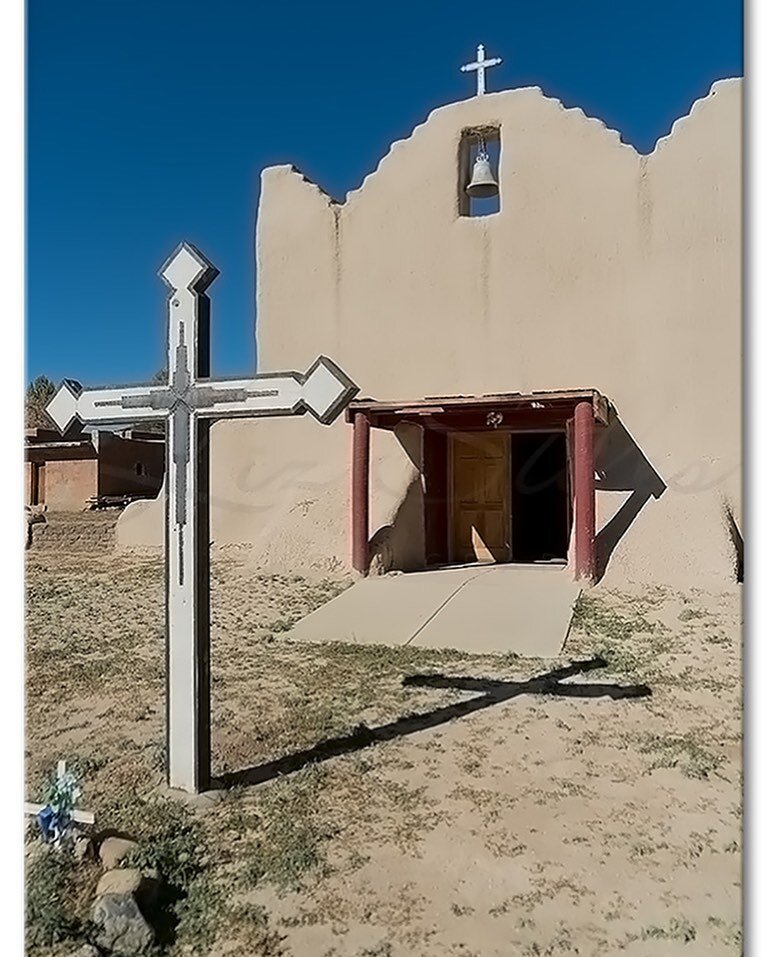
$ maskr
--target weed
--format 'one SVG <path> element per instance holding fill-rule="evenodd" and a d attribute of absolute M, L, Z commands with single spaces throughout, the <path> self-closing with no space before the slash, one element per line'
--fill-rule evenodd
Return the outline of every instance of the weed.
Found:
<path fill-rule="evenodd" d="M 222 888 L 206 876 L 191 883 L 187 895 L 177 903 L 176 912 L 178 920 L 176 932 L 179 939 L 194 953 L 206 955 L 215 940 L 224 911 L 225 898 Z"/>
<path fill-rule="evenodd" d="M 262 905 L 251 903 L 243 903 L 233 906 L 231 913 L 231 918 L 235 921 L 250 924 L 258 928 L 262 928 L 267 926 L 269 918 L 268 911 Z"/>
<path fill-rule="evenodd" d="M 243 875 L 246 882 L 252 886 L 262 881 L 266 881 L 285 889 L 299 889 L 306 874 L 319 868 L 323 860 L 318 848 L 320 838 L 315 829 L 309 825 L 284 819 L 278 819 L 271 823 L 262 839 L 250 843 L 246 850 L 247 860 Z"/>
<path fill-rule="evenodd" d="M 188 808 L 171 801 L 164 800 L 142 801 L 137 809 L 134 805 L 124 821 L 124 827 L 135 834 L 139 847 L 130 855 L 129 864 L 141 868 L 157 868 L 168 884 L 180 891 L 188 892 L 194 882 L 203 872 L 206 862 L 204 833 L 201 825 Z M 113 819 L 120 817 L 113 814 Z"/>
<path fill-rule="evenodd" d="M 566 927 L 561 927 L 558 932 L 548 944 L 544 946 L 544 949 L 536 942 L 526 945 L 522 953 L 523 957 L 554 957 L 552 955 L 567 952 L 577 952 L 572 943 L 571 937 Z"/>
<path fill-rule="evenodd" d="M 706 616 L 707 613 L 699 609 L 689 608 L 684 608 L 678 615 L 678 619 L 681 621 L 687 621 L 695 619 L 700 619 Z"/>
<path fill-rule="evenodd" d="M 640 841 L 632 846 L 630 854 L 631 859 L 633 859 L 650 856 L 660 849 L 667 849 L 669 845 L 665 842 L 661 842 L 656 845 L 646 841 Z"/>
<path fill-rule="evenodd" d="M 163 738 L 149 743 L 146 747 L 149 757 L 149 764 L 152 770 L 160 774 L 164 777 L 167 770 L 167 743 L 164 735 Z"/>
<path fill-rule="evenodd" d="M 469 905 L 461 905 L 453 902 L 451 905 L 451 912 L 457 916 L 461 916 L 473 914 L 475 909 Z"/>
<path fill-rule="evenodd" d="M 240 875 L 245 884 L 251 887 L 261 882 L 271 883 L 282 889 L 299 889 L 309 874 L 324 871 L 325 861 L 321 846 L 329 834 L 328 829 L 318 823 L 314 807 L 316 794 L 324 779 L 325 770 L 321 768 L 310 768 L 286 780 L 276 783 L 264 793 L 255 839 L 246 844 L 244 854 L 246 861 Z"/>
<path fill-rule="evenodd" d="M 283 938 L 277 933 L 268 929 L 269 914 L 261 905 L 249 903 L 240 903 L 231 907 L 227 916 L 226 935 L 229 940 L 234 937 L 242 943 L 232 953 L 232 957 L 267 957 L 280 957 L 285 953 L 282 946 Z"/>
<path fill-rule="evenodd" d="M 663 939 L 678 940 L 688 944 L 696 939 L 696 928 L 690 922 L 683 918 L 672 918 L 667 926 L 662 926 L 652 925 L 641 930 L 641 939 Z"/>
<path fill-rule="evenodd" d="M 740 924 L 733 922 L 729 922 L 717 917 L 711 916 L 706 920 L 709 926 L 714 927 L 720 931 L 725 944 L 730 945 L 735 948 L 741 953 L 743 939 L 742 930 Z"/>
<path fill-rule="evenodd" d="M 649 673 L 646 665 L 649 649 L 644 649 L 632 640 L 639 634 L 651 639 L 651 656 L 669 648 L 668 641 L 659 635 L 662 626 L 648 620 L 640 610 L 628 617 L 620 614 L 602 599 L 583 594 L 578 599 L 573 612 L 572 627 L 597 641 L 592 649 L 593 653 L 603 658 L 607 663 L 609 670 L 630 677 L 638 677 Z"/>
<path fill-rule="evenodd" d="M 289 631 L 297 622 L 298 618 L 288 618 L 286 619 L 278 619 L 270 623 L 270 629 L 272 633 L 277 633 Z"/>
<path fill-rule="evenodd" d="M 497 917 L 506 914 L 509 910 L 511 906 L 510 902 L 506 898 L 504 901 L 489 908 L 488 912 L 490 916 Z"/>
<path fill-rule="evenodd" d="M 708 644 L 719 645 L 729 645 L 732 643 L 730 638 L 724 634 L 717 632 L 713 632 L 713 633 L 706 635 L 704 639 Z"/>
<path fill-rule="evenodd" d="M 102 755 L 95 755 L 85 756 L 77 755 L 67 762 L 67 770 L 71 772 L 80 781 L 92 776 L 105 767 L 108 763 L 108 758 Z"/>
<path fill-rule="evenodd" d="M 361 951 L 359 957 L 392 957 L 393 953 L 391 945 L 389 942 L 384 941 L 372 947 L 366 948 Z"/>
<path fill-rule="evenodd" d="M 652 633 L 659 627 L 647 619 L 642 613 L 638 612 L 630 618 L 620 615 L 602 599 L 581 593 L 576 603 L 572 617 L 572 626 L 584 631 L 589 635 L 598 635 L 612 640 L 625 641 L 630 639 L 638 632 Z"/>
<path fill-rule="evenodd" d="M 41 849 L 28 864 L 26 872 L 26 929 L 28 952 L 34 954 L 60 941 L 80 938 L 84 929 L 84 920 L 74 912 L 72 903 L 76 893 L 76 862 L 66 850 L 58 851 L 47 847 Z"/>
<path fill-rule="evenodd" d="M 655 753 L 656 757 L 649 770 L 659 768 L 679 768 L 687 777 L 704 779 L 721 764 L 722 759 L 700 745 L 691 733 L 681 735 L 647 735 L 639 746 L 641 753 Z"/>

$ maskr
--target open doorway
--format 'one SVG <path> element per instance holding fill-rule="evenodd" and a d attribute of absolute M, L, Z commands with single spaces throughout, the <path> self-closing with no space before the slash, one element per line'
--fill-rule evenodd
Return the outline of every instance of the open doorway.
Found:
<path fill-rule="evenodd" d="M 562 431 L 552 432 L 521 432 L 511 434 L 511 526 L 512 560 L 516 562 L 566 562 L 571 518 L 569 499 L 566 434 Z"/>
<path fill-rule="evenodd" d="M 545 562 L 566 562 L 571 519 L 570 515 L 566 433 L 562 430 L 511 432 L 506 431 L 458 432 L 451 434 L 451 456 L 450 561 L 456 564 L 510 562 L 526 563 Z"/>

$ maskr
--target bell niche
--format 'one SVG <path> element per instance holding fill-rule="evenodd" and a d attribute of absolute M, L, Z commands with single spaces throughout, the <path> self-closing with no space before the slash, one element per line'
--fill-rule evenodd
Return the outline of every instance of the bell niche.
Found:
<path fill-rule="evenodd" d="M 475 217 L 490 215 L 500 211 L 499 161 L 500 157 L 500 130 L 496 127 L 482 127 L 464 130 L 461 136 L 458 161 L 458 211 L 460 216 Z"/>

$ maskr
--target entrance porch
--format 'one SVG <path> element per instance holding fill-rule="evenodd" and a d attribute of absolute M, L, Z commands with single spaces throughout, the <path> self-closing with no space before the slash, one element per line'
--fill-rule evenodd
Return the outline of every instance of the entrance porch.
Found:
<path fill-rule="evenodd" d="M 394 430 L 403 423 L 418 425 L 422 435 L 422 474 L 426 568 L 472 564 L 567 564 L 575 579 L 591 584 L 596 576 L 595 531 L 594 428 L 608 423 L 609 402 L 594 389 L 575 391 L 516 393 L 471 397 L 455 396 L 403 402 L 354 401 L 347 409 L 346 419 L 353 424 L 352 488 L 352 565 L 364 575 L 369 569 L 369 505 L 370 429 Z"/>

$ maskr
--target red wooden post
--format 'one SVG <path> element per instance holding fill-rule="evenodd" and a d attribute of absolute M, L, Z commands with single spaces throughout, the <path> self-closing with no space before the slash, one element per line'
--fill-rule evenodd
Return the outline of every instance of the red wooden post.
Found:
<path fill-rule="evenodd" d="M 574 413 L 574 480 L 575 530 L 575 578 L 591 583 L 595 580 L 595 496 L 594 473 L 594 420 L 592 402 L 584 401 L 576 405 Z"/>
<path fill-rule="evenodd" d="M 368 572 L 369 510 L 369 461 L 370 431 L 369 420 L 365 414 L 357 412 L 353 418 L 352 483 L 351 497 L 352 523 L 352 565 L 355 570 L 363 574 Z"/>

